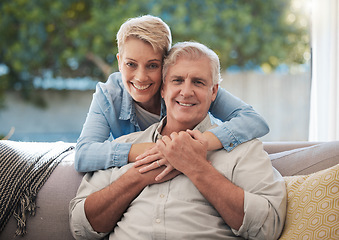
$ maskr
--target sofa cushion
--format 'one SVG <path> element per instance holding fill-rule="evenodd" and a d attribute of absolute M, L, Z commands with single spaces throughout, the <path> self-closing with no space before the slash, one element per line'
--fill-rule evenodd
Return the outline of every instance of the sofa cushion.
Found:
<path fill-rule="evenodd" d="M 287 205 L 287 214 L 284 229 L 280 239 L 339 239 L 339 164 L 332 167 L 309 175 L 305 175 L 284 177 L 287 189 L 288 202 Z"/>

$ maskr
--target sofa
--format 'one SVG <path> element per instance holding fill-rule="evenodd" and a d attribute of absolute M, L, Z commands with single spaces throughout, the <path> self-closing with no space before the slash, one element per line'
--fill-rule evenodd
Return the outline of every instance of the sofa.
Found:
<path fill-rule="evenodd" d="M 264 148 L 270 156 L 273 165 L 284 177 L 286 184 L 288 195 L 288 201 L 287 216 L 284 229 L 280 239 L 339 239 L 339 141 L 333 141 L 329 142 L 264 142 Z M 63 239 L 61 240 L 73 239 L 69 229 L 68 214 L 68 208 L 70 200 L 75 196 L 78 187 L 84 174 L 76 172 L 74 168 L 74 148 L 57 166 L 39 191 L 36 200 L 37 208 L 35 216 L 29 216 L 27 219 L 27 232 L 23 237 L 19 236 L 15 236 L 16 226 L 16 221 L 12 216 L 4 229 L 0 234 L 0 239 L 47 239 L 51 240 L 56 239 Z M 71 142 L 70 146 L 75 146 Z"/>

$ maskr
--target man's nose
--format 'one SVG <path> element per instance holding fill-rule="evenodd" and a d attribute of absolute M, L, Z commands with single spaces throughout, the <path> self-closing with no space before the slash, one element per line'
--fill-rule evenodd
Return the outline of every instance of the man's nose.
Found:
<path fill-rule="evenodd" d="M 191 83 L 189 81 L 185 81 L 183 85 L 182 83 L 181 94 L 186 97 L 192 96 L 194 91 L 193 92 L 193 87 Z"/>

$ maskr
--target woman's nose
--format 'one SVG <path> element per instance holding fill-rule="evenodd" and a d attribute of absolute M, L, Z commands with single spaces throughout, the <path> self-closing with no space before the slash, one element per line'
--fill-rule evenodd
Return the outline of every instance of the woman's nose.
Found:
<path fill-rule="evenodd" d="M 136 73 L 135 75 L 135 79 L 141 82 L 147 80 L 147 71 L 146 73 L 145 69 L 139 68 Z"/>

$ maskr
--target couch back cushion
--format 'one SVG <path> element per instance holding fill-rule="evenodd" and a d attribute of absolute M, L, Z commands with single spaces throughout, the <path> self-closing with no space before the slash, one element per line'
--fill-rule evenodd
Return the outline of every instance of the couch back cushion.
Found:
<path fill-rule="evenodd" d="M 334 165 L 339 163 L 339 141 L 332 141 L 311 146 L 272 154 L 269 155 L 271 159 L 273 166 L 284 176 L 304 175 L 309 174 L 332 167 Z"/>

